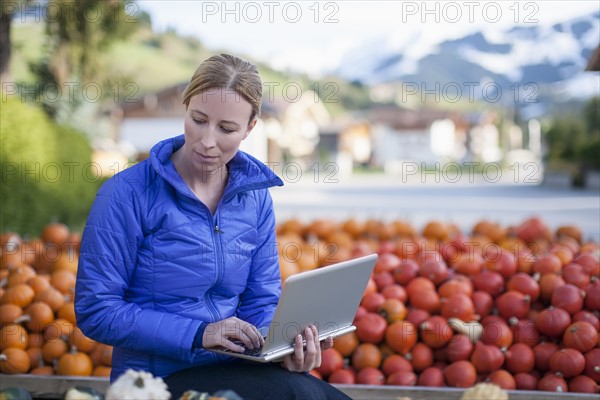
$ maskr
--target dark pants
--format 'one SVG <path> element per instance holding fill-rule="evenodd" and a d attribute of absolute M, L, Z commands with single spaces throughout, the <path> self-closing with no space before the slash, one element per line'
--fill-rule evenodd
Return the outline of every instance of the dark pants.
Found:
<path fill-rule="evenodd" d="M 235 363 L 195 367 L 176 372 L 164 379 L 172 395 L 172 399 L 177 399 L 187 390 L 191 389 L 212 394 L 219 390 L 232 390 L 245 400 L 261 399 L 286 400 L 284 399 L 313 400 L 330 399 L 349 400 L 350 398 L 343 393 L 326 382 L 307 374 L 291 372 L 275 364 L 270 363 L 264 364 L 249 362 Z"/>

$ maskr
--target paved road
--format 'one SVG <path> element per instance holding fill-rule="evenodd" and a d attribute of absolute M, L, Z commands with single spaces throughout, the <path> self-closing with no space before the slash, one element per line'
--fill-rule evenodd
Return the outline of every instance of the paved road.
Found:
<path fill-rule="evenodd" d="M 564 224 L 574 224 L 580 227 L 586 237 L 600 241 L 600 194 L 598 190 L 576 190 L 565 188 L 509 182 L 492 183 L 484 181 L 455 183 L 451 182 L 407 182 L 397 177 L 393 178 L 378 175 L 341 178 L 334 182 L 307 178 L 287 180 L 284 187 L 271 189 L 279 222 L 294 216 L 306 222 L 321 216 L 341 220 L 351 217 L 360 219 L 375 218 L 387 221 L 401 219 L 409 221 L 417 228 L 421 228 L 428 220 L 435 219 L 456 223 L 467 234 L 473 226 L 479 219 L 486 219 L 506 225 L 517 224 L 526 218 L 535 215 L 542 217 L 553 230 Z"/>

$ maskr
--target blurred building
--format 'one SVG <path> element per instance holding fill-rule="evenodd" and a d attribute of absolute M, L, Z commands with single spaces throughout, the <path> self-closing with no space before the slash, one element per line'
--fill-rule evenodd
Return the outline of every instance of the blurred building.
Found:
<path fill-rule="evenodd" d="M 440 162 L 460 160 L 465 156 L 467 149 L 467 137 L 469 124 L 459 113 L 447 111 L 427 109 L 415 110 L 402 108 L 397 106 L 379 106 L 368 111 L 366 115 L 371 126 L 372 148 L 372 161 L 373 165 L 384 168 L 384 170 L 393 171 L 403 162 L 415 162 L 430 165 Z"/>
<path fill-rule="evenodd" d="M 313 155 L 320 140 L 320 127 L 330 124 L 330 116 L 321 102 L 313 100 L 318 97 L 311 91 L 307 91 L 292 101 L 277 99 L 272 102 L 263 101 L 261 117 L 249 137 L 242 142 L 241 149 L 250 153 L 264 162 L 277 162 L 287 159 L 298 159 L 309 158 Z M 159 141 L 183 133 L 183 121 L 185 114 L 185 108 L 181 99 L 187 83 L 183 83 L 154 93 L 150 93 L 129 103 L 122 103 L 112 112 L 115 129 L 115 142 L 134 149 L 135 158 L 139 160 L 147 157 L 152 146 Z"/>
<path fill-rule="evenodd" d="M 121 103 L 114 112 L 114 119 L 116 136 L 115 141 L 120 144 L 132 147 L 135 153 L 135 158 L 139 160 L 147 157 L 153 145 L 160 141 L 183 133 L 183 118 L 185 114 L 185 107 L 182 103 L 182 95 L 187 83 L 183 83 L 178 85 L 166 88 L 160 91 L 147 94 L 140 98 L 134 99 L 130 102 Z"/>

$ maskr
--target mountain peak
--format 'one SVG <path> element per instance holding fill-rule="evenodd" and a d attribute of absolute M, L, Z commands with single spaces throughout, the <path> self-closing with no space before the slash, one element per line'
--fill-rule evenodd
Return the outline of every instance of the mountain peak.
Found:
<path fill-rule="evenodd" d="M 471 84 L 489 79 L 502 90 L 520 90 L 526 84 L 540 92 L 544 85 L 555 85 L 559 83 L 568 90 L 575 85 L 568 85 L 569 80 L 580 79 L 579 75 L 583 73 L 587 60 L 597 46 L 600 29 L 600 11 L 550 25 L 520 25 L 501 30 L 471 32 L 461 37 L 443 41 L 435 44 L 422 42 L 421 38 L 406 40 L 402 43 L 381 39 L 377 43 L 373 42 L 359 45 L 346 54 L 348 62 L 336 71 L 342 77 L 368 85 L 397 82 L 409 82 L 429 89 L 436 86 Z"/>

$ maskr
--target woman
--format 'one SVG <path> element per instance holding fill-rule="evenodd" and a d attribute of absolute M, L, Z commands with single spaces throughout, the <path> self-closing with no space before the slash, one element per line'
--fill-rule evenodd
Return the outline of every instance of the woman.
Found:
<path fill-rule="evenodd" d="M 252 131 L 260 114 L 262 83 L 255 65 L 233 56 L 223 54 L 206 59 L 198 68 L 182 96 L 185 106 L 184 135 L 163 141 L 154 146 L 148 159 L 116 175 L 100 189 L 89 216 L 82 240 L 75 300 L 77 322 L 84 334 L 95 340 L 114 346 L 111 381 L 130 368 L 148 371 L 165 379 L 175 399 L 185 390 L 194 389 L 212 392 L 219 389 L 232 389 L 245 398 L 347 398 L 344 394 L 305 373 L 321 364 L 321 349 L 333 346 L 330 337 L 320 345 L 315 327 L 308 327 L 304 333 L 307 345 L 304 349 L 301 336 L 296 337 L 295 352 L 280 363 L 266 365 L 240 361 L 206 350 L 215 346 L 224 346 L 235 352 L 260 346 L 264 341 L 258 330 L 271 322 L 280 293 L 280 279 L 273 207 L 267 188 L 284 184 L 264 163 L 239 150 L 240 144 Z"/>

